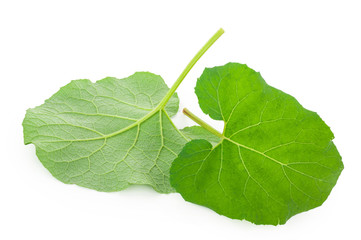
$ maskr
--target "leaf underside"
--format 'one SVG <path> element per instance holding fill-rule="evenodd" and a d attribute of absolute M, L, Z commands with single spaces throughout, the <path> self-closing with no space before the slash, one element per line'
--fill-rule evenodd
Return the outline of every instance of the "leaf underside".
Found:
<path fill-rule="evenodd" d="M 208 207 L 220 214 L 236 219 L 245 219 L 256 224 L 283 224 L 291 217 L 296 214 L 319 206 L 325 201 L 335 184 L 343 168 L 341 157 L 332 141 L 334 137 L 330 129 L 316 113 L 305 109 L 291 96 L 266 84 L 261 75 L 245 65 L 234 63 L 230 63 L 223 66 L 206 69 L 197 81 L 196 92 L 201 109 L 213 119 L 224 121 L 225 126 L 223 134 L 224 138 L 215 146 L 205 140 L 195 140 L 188 142 L 171 166 L 171 184 L 182 195 L 185 200 Z"/>
<path fill-rule="evenodd" d="M 172 162 L 187 141 L 173 124 L 169 118 L 177 113 L 179 101 L 176 95 L 172 96 L 166 106 L 158 109 L 157 106 L 169 90 L 161 76 L 146 72 L 139 72 L 127 78 L 119 79 L 109 77 L 93 83 L 88 80 L 76 80 L 63 87 L 42 105 L 27 111 L 26 116 L 23 122 L 25 144 L 33 143 L 36 147 L 36 153 L 41 162 L 51 173 L 55 177 L 64 183 L 75 184 L 100 191 L 118 191 L 126 188 L 132 184 L 143 184 L 152 186 L 157 192 L 166 193 L 174 191 L 169 182 L 169 169 Z"/>

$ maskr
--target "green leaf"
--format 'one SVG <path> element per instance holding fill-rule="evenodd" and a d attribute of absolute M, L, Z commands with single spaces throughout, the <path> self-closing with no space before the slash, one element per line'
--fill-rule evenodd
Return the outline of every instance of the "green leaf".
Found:
<path fill-rule="evenodd" d="M 188 201 L 209 207 L 218 213 L 236 219 L 245 219 L 256 224 L 283 224 L 294 215 L 321 205 L 325 201 L 335 184 L 343 168 L 341 157 L 332 141 L 334 137 L 330 129 L 316 113 L 305 109 L 291 96 L 266 84 L 261 75 L 245 65 L 234 63 L 230 63 L 223 66 L 206 69 L 198 80 L 195 91 L 198 97 L 200 106 L 204 113 L 209 114 L 211 118 L 224 121 L 225 125 L 223 134 L 219 134 L 223 140 L 214 148 L 207 140 L 195 140 L 188 142 L 171 166 L 171 185 Z M 206 129 L 215 130 L 205 124 Z M 192 117 L 192 113 L 187 114 Z"/>
<path fill-rule="evenodd" d="M 156 191 L 163 193 L 173 192 L 173 190 L 169 183 L 169 170 L 171 162 L 180 151 L 186 142 L 185 138 L 173 124 L 170 119 L 178 110 L 178 97 L 173 95 L 166 106 L 167 100 L 165 96 L 169 90 L 161 76 L 146 72 L 139 72 L 127 78 L 119 79 L 109 77 L 93 83 L 88 80 L 76 80 L 63 87 L 42 105 L 27 111 L 23 124 L 25 144 L 33 143 L 36 147 L 36 153 L 42 163 L 56 178 L 65 183 L 75 184 L 100 191 L 118 191 L 126 188 L 131 184 L 144 184 L 152 186 Z"/>
<path fill-rule="evenodd" d="M 199 126 L 192 126 L 190 127 L 186 127 L 180 130 L 184 136 L 191 140 L 200 139 L 204 139 L 210 142 L 213 146 L 217 145 L 220 141 L 220 138 L 214 135 L 203 128 Z"/>
<path fill-rule="evenodd" d="M 57 178 L 65 183 L 75 184 L 100 191 L 118 191 L 126 188 L 132 184 L 143 184 L 152 186 L 157 192 L 166 193 L 174 191 L 169 182 L 169 171 L 172 161 L 178 154 L 188 139 L 176 128 L 170 119 L 178 110 L 178 98 L 175 91 L 195 64 L 202 56 L 225 31 L 219 29 L 197 53 L 188 64 L 170 89 L 166 85 L 161 77 L 148 72 L 141 72 L 124 79 L 106 78 L 95 83 L 85 80 L 73 81 L 62 88 L 42 105 L 27 111 L 23 124 L 25 144 L 33 143 L 36 147 L 37 156 L 46 168 Z"/>

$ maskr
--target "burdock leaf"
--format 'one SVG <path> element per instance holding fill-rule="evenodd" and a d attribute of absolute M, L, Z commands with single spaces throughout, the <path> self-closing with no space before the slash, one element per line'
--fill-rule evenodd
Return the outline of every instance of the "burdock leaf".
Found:
<path fill-rule="evenodd" d="M 224 121 L 225 126 L 223 134 L 218 133 L 191 113 L 186 111 L 187 115 L 221 138 L 221 142 L 213 147 L 207 140 L 194 140 L 188 143 L 174 161 L 171 168 L 171 184 L 182 195 L 185 200 L 209 207 L 218 213 L 236 219 L 245 219 L 256 224 L 283 224 L 291 217 L 296 214 L 319 206 L 325 201 L 335 184 L 343 168 L 341 157 L 332 141 L 334 137 L 330 129 L 316 113 L 305 109 L 291 96 L 266 84 L 261 75 L 245 65 L 234 63 L 230 63 L 223 66 L 206 69 L 198 80 L 195 91 L 198 97 L 201 109 L 213 119 Z"/>
<path fill-rule="evenodd" d="M 179 132 L 170 119 L 178 111 L 178 97 L 173 95 L 166 106 L 162 101 L 169 90 L 161 76 L 146 72 L 138 72 L 126 79 L 106 78 L 93 83 L 88 80 L 76 80 L 63 87 L 42 105 L 28 110 L 23 123 L 25 144 L 33 143 L 36 147 L 36 153 L 42 163 L 56 178 L 65 183 L 71 183 L 101 191 L 117 191 L 125 188 L 132 184 L 144 184 L 152 186 L 156 191 L 164 193 L 172 191 L 169 181 L 169 168 L 172 161 L 182 148 L 186 141 L 183 135 Z"/>
<path fill-rule="evenodd" d="M 177 113 L 179 103 L 175 91 L 197 61 L 224 32 L 221 28 L 210 39 L 193 58 L 170 89 L 166 85 L 164 81 L 160 76 L 146 72 L 139 72 L 125 79 L 106 78 L 94 83 L 88 80 L 76 80 L 63 87 L 42 105 L 27 111 L 23 124 L 25 144 L 35 144 L 38 158 L 54 177 L 65 183 L 75 184 L 100 191 L 118 191 L 126 188 L 132 184 L 143 184 L 152 186 L 157 192 L 168 193 L 174 191 L 169 182 L 169 170 L 172 162 L 188 140 L 174 125 L 170 118 Z"/>

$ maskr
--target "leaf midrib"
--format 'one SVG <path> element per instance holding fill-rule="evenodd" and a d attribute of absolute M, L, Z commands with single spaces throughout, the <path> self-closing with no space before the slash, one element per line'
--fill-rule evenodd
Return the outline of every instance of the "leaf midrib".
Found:
<path fill-rule="evenodd" d="M 93 138 L 77 139 L 68 140 L 48 141 L 42 141 L 47 143 L 66 142 L 79 142 L 92 141 L 105 139 L 118 135 L 131 129 L 139 125 L 154 115 L 158 112 L 164 110 L 164 107 L 167 101 L 164 104 L 163 100 L 167 98 L 163 98 L 159 105 L 147 114 L 133 123 L 124 128 L 121 129 L 115 132 L 98 137 Z M 169 115 L 167 114 L 166 114 L 167 116 Z"/>
<path fill-rule="evenodd" d="M 239 143 L 231 139 L 224 136 L 224 139 L 240 147 L 242 147 L 249 150 L 261 155 L 279 164 L 283 166 L 287 164 L 285 164 L 269 156 L 268 155 L 261 152 L 255 149 Z"/>

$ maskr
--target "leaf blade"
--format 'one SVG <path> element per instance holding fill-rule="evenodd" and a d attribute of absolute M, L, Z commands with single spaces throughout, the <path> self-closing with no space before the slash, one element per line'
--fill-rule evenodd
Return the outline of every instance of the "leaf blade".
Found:
<path fill-rule="evenodd" d="M 169 166 L 176 155 L 181 149 L 186 140 L 173 125 L 166 110 L 173 116 L 177 112 L 179 100 L 176 95 L 171 98 L 166 107 L 158 105 L 169 90 L 160 76 L 149 73 L 141 72 L 124 79 L 106 78 L 93 84 L 88 80 L 82 80 L 74 81 L 62 88 L 41 106 L 28 110 L 23 123 L 25 144 L 33 143 L 36 147 L 39 159 L 50 172 L 58 179 L 65 183 L 75 184 L 101 191 L 118 191 L 126 188 L 132 184 L 144 184 L 152 186 L 158 192 L 166 193 L 174 191 L 169 182 Z M 175 139 L 176 143 L 163 140 L 163 132 L 167 132 L 167 137 Z"/>
<path fill-rule="evenodd" d="M 291 96 L 266 84 L 261 75 L 245 65 L 230 63 L 224 66 L 206 69 L 197 82 L 196 91 L 201 109 L 215 120 L 223 119 L 225 123 L 225 129 L 221 143 L 213 148 L 201 168 L 195 172 L 191 169 L 176 172 L 172 165 L 171 172 L 171 183 L 186 200 L 208 207 L 223 215 L 238 219 L 245 219 L 257 224 L 283 224 L 293 215 L 319 206 L 325 201 L 336 182 L 343 168 L 341 157 L 332 141 L 333 135 L 329 128 L 316 113 L 305 109 Z M 174 166 L 181 165 L 186 161 L 190 164 L 201 161 L 202 157 L 191 153 L 200 148 L 199 142 L 192 141 L 186 145 L 187 156 L 182 151 L 173 163 Z M 182 176 L 193 176 L 193 181 L 189 180 L 187 184 L 178 180 Z M 209 102 L 210 97 L 204 94 L 209 87 L 214 98 Z M 219 109 L 213 112 L 209 109 Z M 220 152 L 215 155 L 211 152 Z"/>

